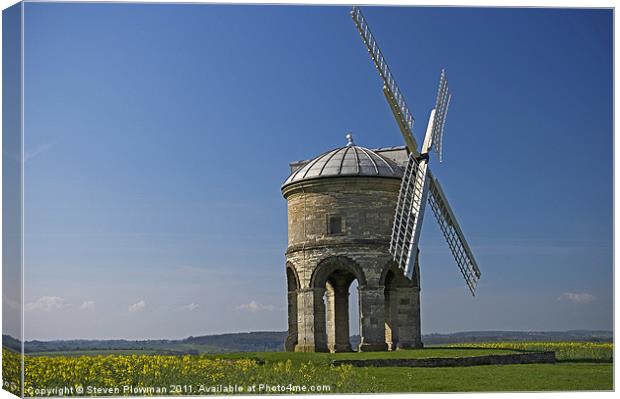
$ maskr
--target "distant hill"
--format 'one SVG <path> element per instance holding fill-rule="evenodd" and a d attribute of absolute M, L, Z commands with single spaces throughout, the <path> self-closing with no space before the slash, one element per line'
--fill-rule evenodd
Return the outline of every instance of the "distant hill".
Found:
<path fill-rule="evenodd" d="M 190 337 L 184 340 L 185 343 L 204 345 L 221 348 L 229 352 L 279 351 L 284 351 L 284 342 L 288 333 L 286 332 L 251 332 L 247 333 L 234 333 L 196 337 Z"/>
<path fill-rule="evenodd" d="M 18 340 L 8 335 L 3 335 L 2 338 L 2 343 L 3 347 L 19 352 L 21 352 L 21 342 Z"/>
<path fill-rule="evenodd" d="M 229 353 L 234 352 L 273 351 L 283 351 L 287 332 L 249 332 L 245 333 L 236 333 L 191 337 L 181 340 L 86 340 L 26 341 L 25 346 L 25 353 L 69 352 L 84 351 L 94 352 L 103 351 L 130 351 L 154 353 L 169 354 Z M 20 350 L 20 342 L 12 337 L 3 335 L 3 345 L 11 349 Z"/>
<path fill-rule="evenodd" d="M 284 351 L 284 343 L 287 333 L 279 330 L 279 332 L 254 332 L 234 333 L 191 337 L 181 340 L 75 340 L 53 341 L 26 341 L 25 346 L 25 352 L 34 354 L 38 353 L 63 352 L 106 352 L 115 351 L 172 354 L 185 354 L 278 351 Z M 609 331 L 579 330 L 543 332 L 527 331 L 474 331 L 443 334 L 435 333 L 423 335 L 422 339 L 425 345 L 435 345 L 472 342 L 507 341 L 580 341 L 613 342 L 613 332 Z M 21 350 L 19 340 L 3 334 L 3 346 L 17 351 Z M 359 336 L 351 336 L 351 342 L 354 347 L 359 343 Z"/>

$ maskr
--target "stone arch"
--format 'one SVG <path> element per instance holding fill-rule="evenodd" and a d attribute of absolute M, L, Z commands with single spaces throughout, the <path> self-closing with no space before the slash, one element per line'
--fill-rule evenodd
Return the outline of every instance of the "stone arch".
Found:
<path fill-rule="evenodd" d="M 411 280 L 404 276 L 403 270 L 398 267 L 397 263 L 390 259 L 383 267 L 379 282 L 379 285 L 387 287 L 387 286 L 408 287 L 413 287 L 417 285 L 416 283 L 419 278 L 419 272 L 417 266 L 417 261 L 414 270 L 414 278 Z"/>
<path fill-rule="evenodd" d="M 315 319 L 315 342 L 320 343 L 320 347 L 333 352 L 351 351 L 349 328 L 349 289 L 353 281 L 357 280 L 360 287 L 366 284 L 366 277 L 362 269 L 357 262 L 345 256 L 332 256 L 324 259 L 317 264 L 310 281 L 310 286 L 317 294 L 314 311 Z"/>
<path fill-rule="evenodd" d="M 320 261 L 314 271 L 311 277 L 310 284 L 310 288 L 325 288 L 328 278 L 336 271 L 340 269 L 350 273 L 357 279 L 360 286 L 366 286 L 366 278 L 364 272 L 357 262 L 346 256 L 330 256 Z"/>
<path fill-rule="evenodd" d="M 288 261 L 287 261 L 286 265 L 287 283 L 288 291 L 297 290 L 300 288 L 300 282 L 298 274 L 295 266 L 292 262 Z"/>
<path fill-rule="evenodd" d="M 285 341 L 285 351 L 295 351 L 295 348 L 298 342 L 298 303 L 297 299 L 298 295 L 298 291 L 300 288 L 300 281 L 295 267 L 292 262 L 287 262 L 286 265 L 287 289 L 288 315 L 288 335 Z"/>
<path fill-rule="evenodd" d="M 385 341 L 389 349 L 419 347 L 421 344 L 419 336 L 419 268 L 416 256 L 416 262 L 414 268 L 414 276 L 411 280 L 406 277 L 403 272 L 394 261 L 387 262 L 382 271 L 380 279 L 380 283 L 384 288 L 385 337 Z"/>

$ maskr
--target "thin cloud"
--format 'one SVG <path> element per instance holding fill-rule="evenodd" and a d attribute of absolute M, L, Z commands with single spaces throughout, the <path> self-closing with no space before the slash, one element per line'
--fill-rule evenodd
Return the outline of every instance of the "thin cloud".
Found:
<path fill-rule="evenodd" d="M 190 303 L 190 304 L 182 306 L 182 309 L 185 310 L 190 311 L 194 311 L 198 309 L 199 307 L 199 305 L 195 303 Z"/>
<path fill-rule="evenodd" d="M 591 294 L 587 293 L 579 293 L 565 292 L 557 299 L 560 300 L 581 304 L 594 302 L 593 301 L 597 298 Z"/>
<path fill-rule="evenodd" d="M 146 304 L 144 300 L 142 300 L 138 302 L 129 306 L 128 309 L 129 312 L 133 313 L 142 311 L 146 308 Z"/>
<path fill-rule="evenodd" d="M 55 296 L 44 296 L 33 302 L 25 304 L 24 309 L 27 311 L 34 311 L 39 310 L 47 312 L 60 309 L 65 307 L 65 301 L 63 298 Z"/>
<path fill-rule="evenodd" d="M 55 143 L 50 143 L 42 145 L 41 145 L 32 149 L 24 151 L 24 162 L 26 162 L 31 159 L 50 149 L 53 145 Z"/>
<path fill-rule="evenodd" d="M 253 313 L 261 311 L 272 311 L 276 308 L 272 305 L 269 305 L 261 304 L 257 302 L 253 299 L 251 302 L 237 306 L 237 309 L 240 310 L 248 311 Z"/>
<path fill-rule="evenodd" d="M 10 309 L 21 311 L 22 308 L 20 302 L 16 301 L 11 299 L 6 296 L 3 296 L 2 298 L 3 304 L 6 304 Z"/>
<path fill-rule="evenodd" d="M 79 308 L 82 310 L 93 310 L 95 307 L 95 302 L 91 300 L 87 300 L 82 303 Z"/>

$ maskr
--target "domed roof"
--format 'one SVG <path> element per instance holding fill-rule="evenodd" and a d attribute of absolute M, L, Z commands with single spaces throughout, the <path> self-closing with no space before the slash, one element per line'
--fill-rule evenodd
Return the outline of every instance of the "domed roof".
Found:
<path fill-rule="evenodd" d="M 346 146 L 328 151 L 309 161 L 303 166 L 292 173 L 284 183 L 282 187 L 301 181 L 313 179 L 330 177 L 353 176 L 382 177 L 393 178 L 402 178 L 403 173 L 401 168 L 393 161 L 382 156 L 369 149 L 363 147 L 357 146 L 353 143 L 351 135 L 347 135 L 348 143 Z"/>

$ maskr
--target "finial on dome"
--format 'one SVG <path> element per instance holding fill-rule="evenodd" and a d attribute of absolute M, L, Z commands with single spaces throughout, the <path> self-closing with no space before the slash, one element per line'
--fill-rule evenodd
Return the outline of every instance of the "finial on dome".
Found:
<path fill-rule="evenodd" d="M 353 140 L 353 136 L 352 132 L 348 132 L 346 136 L 347 142 L 347 147 L 353 146 L 354 144 Z"/>

